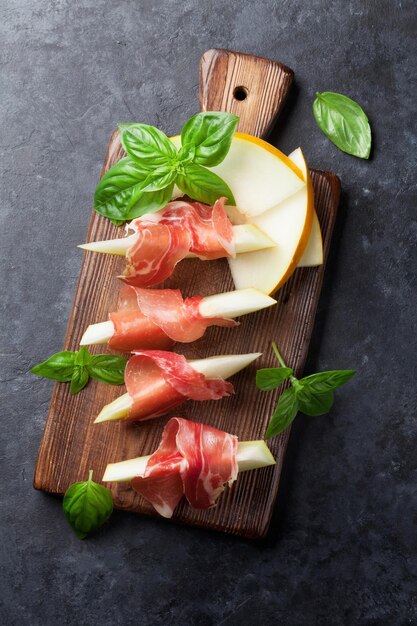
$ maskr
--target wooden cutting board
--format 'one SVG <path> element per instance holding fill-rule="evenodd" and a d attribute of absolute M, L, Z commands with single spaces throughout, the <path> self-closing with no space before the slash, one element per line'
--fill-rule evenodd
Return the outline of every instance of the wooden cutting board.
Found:
<path fill-rule="evenodd" d="M 261 439 L 280 394 L 260 392 L 255 385 L 256 368 L 276 366 L 270 347 L 271 339 L 276 340 L 287 363 L 300 375 L 306 358 L 324 274 L 324 265 L 318 268 L 297 269 L 285 286 L 275 296 L 279 303 L 272 308 L 241 318 L 241 326 L 235 329 L 210 328 L 202 339 L 190 345 L 177 345 L 176 350 L 191 358 L 201 358 L 217 354 L 263 352 L 263 356 L 232 379 L 236 392 L 234 396 L 220 401 L 187 403 L 173 413 L 203 422 L 237 435 L 242 440 Z M 80 394 L 71 396 L 68 383 L 55 385 L 34 475 L 34 488 L 62 495 L 71 483 L 86 479 L 89 469 L 93 468 L 95 481 L 102 476 L 107 463 L 152 453 L 159 443 L 162 430 L 168 417 L 139 424 L 118 422 L 93 425 L 94 419 L 103 406 L 123 393 L 125 389 L 91 381 Z M 282 107 L 293 80 L 293 72 L 278 62 L 224 50 L 210 50 L 202 56 L 200 70 L 200 106 L 202 110 L 224 110 L 240 116 L 239 130 L 263 137 L 270 131 Z M 288 430 L 268 442 L 277 462 L 275 466 L 242 474 L 231 489 L 227 489 L 220 499 L 216 508 L 206 511 L 192 510 L 184 500 L 172 520 L 253 538 L 263 537 L 267 532 L 277 494 L 281 471 L 289 434 Z M 75 351 L 88 324 L 106 320 L 108 312 L 115 309 L 120 283 L 116 278 L 125 260 L 113 256 L 85 252 L 65 338 L 64 349 Z M 226 260 L 213 261 L 185 260 L 178 265 L 174 275 L 164 286 L 180 288 L 184 295 L 207 295 L 234 289 Z M 325 258 L 328 254 L 340 193 L 339 179 L 332 173 L 312 170 L 316 207 L 323 234 Z M 116 508 L 153 515 L 153 509 L 126 484 L 112 484 L 111 490 Z M 93 212 L 86 240 L 100 240 L 123 236 L 122 229 L 117 229 L 106 219 Z M 123 154 L 116 131 L 110 140 L 102 172 L 107 171 Z M 94 352 L 103 352 L 105 347 L 99 345 Z"/>

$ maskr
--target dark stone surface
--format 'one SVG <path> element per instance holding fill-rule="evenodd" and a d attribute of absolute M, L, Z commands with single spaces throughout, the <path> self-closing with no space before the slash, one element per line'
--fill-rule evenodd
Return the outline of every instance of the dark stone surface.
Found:
<path fill-rule="evenodd" d="M 415 104 L 415 2 L 314 1 L 309 2 L 147 1 L 2 0 L 0 25 L 2 46 L 1 99 L 1 228 L 2 310 L 1 474 L 0 621 L 4 624 L 51 625 L 287 624 L 417 624 L 416 559 L 416 339 Z M 226 47 L 279 59 L 295 70 L 297 84 L 272 140 L 287 153 L 301 143 L 312 166 L 336 171 L 343 181 L 342 204 L 308 364 L 307 371 L 338 367 L 358 367 L 358 377 L 339 392 L 331 416 L 314 419 L 299 417 L 293 431 L 276 512 L 268 539 L 260 544 L 120 513 L 95 537 L 83 542 L 75 539 L 62 514 L 60 501 L 32 490 L 32 474 L 53 384 L 27 374 L 30 366 L 61 348 L 81 256 L 75 245 L 84 240 L 94 191 L 109 136 L 117 121 L 147 121 L 173 133 L 197 108 L 198 60 L 209 47 Z M 310 107 L 316 90 L 342 91 L 362 103 L 373 127 L 374 149 L 369 163 L 340 153 L 316 128 Z"/>

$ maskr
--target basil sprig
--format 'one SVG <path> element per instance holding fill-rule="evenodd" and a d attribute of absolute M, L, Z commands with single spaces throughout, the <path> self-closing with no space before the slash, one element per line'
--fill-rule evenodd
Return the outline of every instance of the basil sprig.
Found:
<path fill-rule="evenodd" d="M 284 381 L 289 380 L 291 384 L 281 395 L 274 413 L 265 433 L 265 440 L 277 435 L 290 425 L 299 411 L 310 416 L 317 416 L 327 413 L 333 405 L 334 395 L 334 390 L 349 381 L 356 372 L 352 370 L 333 370 L 309 375 L 299 380 L 294 375 L 292 369 L 287 367 L 277 348 L 276 343 L 272 341 L 272 348 L 280 365 L 278 368 L 267 368 L 256 371 L 256 384 L 260 390 L 268 391 L 279 387 Z"/>
<path fill-rule="evenodd" d="M 79 351 L 72 352 L 68 351 L 58 352 L 42 363 L 35 366 L 30 370 L 32 373 L 45 378 L 56 380 L 60 382 L 70 382 L 70 389 L 71 393 L 76 394 L 83 389 L 91 377 L 99 381 L 115 385 L 120 385 L 124 383 L 124 372 L 127 361 L 127 359 L 114 355 L 109 354 L 91 355 L 86 347 L 82 346 Z"/>
<path fill-rule="evenodd" d="M 90 469 L 88 480 L 74 483 L 67 490 L 64 496 L 63 503 L 63 510 L 67 520 L 74 530 L 76 534 L 80 539 L 84 539 L 88 534 L 97 529 L 109 518 L 113 510 L 113 502 L 112 497 L 108 489 L 92 480 L 93 471 Z"/>
<path fill-rule="evenodd" d="M 153 213 L 164 207 L 172 197 L 174 184 L 193 199 L 212 205 L 220 197 L 225 196 L 230 204 L 236 203 L 228 184 L 206 167 L 214 167 L 223 161 L 229 150 L 239 118 L 229 113 L 217 112 L 203 112 L 194 116 L 184 125 L 181 135 L 181 148 L 178 150 L 165 134 L 155 127 L 138 123 L 120 124 L 119 129 L 121 142 L 127 155 L 115 164 L 101 179 L 96 189 L 94 199 L 94 207 L 97 212 L 108 218 L 117 225 L 147 213 Z"/>
<path fill-rule="evenodd" d="M 360 158 L 368 159 L 370 154 L 371 146 L 371 131 L 367 116 L 359 104 L 347 97 L 341 94 L 329 92 L 317 93 L 313 106 L 313 111 L 317 124 L 324 134 L 341 150 L 347 153 Z"/>

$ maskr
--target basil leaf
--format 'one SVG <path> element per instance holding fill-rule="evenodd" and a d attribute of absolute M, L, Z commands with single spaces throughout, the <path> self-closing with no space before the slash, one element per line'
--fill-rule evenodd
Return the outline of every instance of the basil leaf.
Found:
<path fill-rule="evenodd" d="M 94 195 L 94 209 L 103 216 L 118 220 L 124 220 L 129 219 L 130 212 L 136 205 L 143 193 L 143 188 L 146 184 L 148 173 L 143 171 L 131 157 L 125 157 L 112 166 L 104 175 L 99 182 Z"/>
<path fill-rule="evenodd" d="M 70 388 L 70 392 L 75 395 L 81 391 L 85 387 L 89 380 L 89 375 L 88 371 L 86 367 L 81 365 L 75 365 L 73 373 L 71 380 Z"/>
<path fill-rule="evenodd" d="M 118 124 L 121 140 L 124 150 L 136 161 L 138 161 L 138 165 L 145 168 L 149 171 L 162 165 L 170 164 L 171 161 L 175 159 L 177 152 L 176 148 L 164 133 L 155 127 L 139 123 Z"/>
<path fill-rule="evenodd" d="M 84 366 L 90 363 L 92 358 L 92 356 L 89 352 L 88 348 L 85 346 L 81 346 L 78 352 L 75 352 L 75 364 L 80 366 Z"/>
<path fill-rule="evenodd" d="M 338 388 L 350 380 L 357 372 L 353 370 L 331 370 L 324 372 L 316 373 L 303 378 L 299 382 L 304 387 L 309 387 L 312 392 L 319 393 L 323 393 Z"/>
<path fill-rule="evenodd" d="M 277 407 L 273 415 L 265 433 L 265 439 L 268 439 L 278 434 L 287 428 L 291 424 L 298 412 L 298 406 L 297 393 L 293 387 L 290 387 L 285 390 L 279 399 Z"/>
<path fill-rule="evenodd" d="M 235 200 L 231 191 L 227 184 L 218 176 L 213 172 L 197 164 L 192 163 L 187 165 L 183 169 L 185 173 L 179 173 L 176 179 L 177 186 L 186 194 L 195 200 L 212 205 L 221 197 L 226 197 L 229 204 L 236 205 Z"/>
<path fill-rule="evenodd" d="M 147 213 L 152 213 L 162 208 L 171 199 L 174 183 L 168 184 L 165 188 L 154 191 L 144 191 L 148 188 L 152 188 L 152 178 L 149 173 L 143 172 L 136 162 L 129 157 L 125 157 L 119 161 L 102 177 L 95 191 L 94 204 L 95 210 L 102 215 L 111 219 L 119 224 Z M 157 178 L 154 179 L 153 187 L 163 184 L 162 177 L 157 183 Z"/>
<path fill-rule="evenodd" d="M 60 382 L 67 382 L 71 379 L 73 374 L 76 354 L 70 351 L 62 351 L 53 355 L 45 361 L 35 366 L 30 370 L 32 373 L 45 378 L 56 380 Z"/>
<path fill-rule="evenodd" d="M 183 166 L 193 161 L 195 156 L 195 146 L 192 144 L 186 144 L 181 147 L 178 153 L 178 162 Z"/>
<path fill-rule="evenodd" d="M 182 145 L 192 144 L 195 148 L 195 152 L 194 163 L 202 165 L 212 167 L 217 165 L 223 161 L 229 150 L 232 140 L 239 118 L 233 114 L 221 112 L 203 112 L 197 114 L 187 121 L 182 130 L 181 135 L 181 139 Z"/>
<path fill-rule="evenodd" d="M 265 391 L 274 389 L 281 385 L 283 381 L 287 379 L 291 376 L 293 372 L 291 368 L 286 368 L 281 367 L 279 368 L 266 368 L 257 370 L 256 375 L 256 384 L 258 388 Z"/>
<path fill-rule="evenodd" d="M 92 481 L 92 470 L 90 470 L 88 480 L 84 482 L 77 482 L 71 485 L 67 490 L 64 496 L 63 503 L 63 509 L 66 519 L 73 528 L 76 534 L 80 539 L 84 539 L 88 534 L 101 526 L 109 517 L 113 510 L 113 503 L 111 494 L 105 487 Z"/>
<path fill-rule="evenodd" d="M 91 362 L 88 369 L 91 376 L 95 379 L 99 381 L 115 385 L 120 385 L 124 383 L 124 373 L 127 361 L 127 359 L 113 355 L 97 355 L 92 357 Z"/>
<path fill-rule="evenodd" d="M 313 105 L 313 111 L 317 124 L 322 131 L 338 148 L 347 153 L 358 157 L 368 159 L 370 154 L 371 144 L 371 131 L 367 116 L 361 107 L 355 102 L 344 95 L 330 92 L 318 93 Z"/>
<path fill-rule="evenodd" d="M 177 172 L 174 170 L 166 170 L 165 168 L 161 168 L 149 174 L 145 182 L 144 187 L 144 193 L 152 192 L 156 191 L 163 190 L 174 182 L 177 175 Z"/>
<path fill-rule="evenodd" d="M 297 392 L 297 398 L 299 406 L 299 410 L 305 414 L 311 416 L 319 416 L 328 412 L 332 407 L 334 399 L 334 394 L 332 390 L 324 393 L 315 393 L 308 387 L 306 387 Z"/>

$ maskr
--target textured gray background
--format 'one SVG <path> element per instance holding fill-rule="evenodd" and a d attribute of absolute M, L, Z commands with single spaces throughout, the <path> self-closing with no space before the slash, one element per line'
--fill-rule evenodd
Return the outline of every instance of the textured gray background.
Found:
<path fill-rule="evenodd" d="M 4 624 L 65 625 L 276 624 L 300 626 L 314 624 L 417 624 L 416 561 L 416 327 L 415 116 L 415 50 L 412 39 L 416 23 L 415 2 L 308 1 L 147 1 L 1 0 L 1 213 L 2 322 L 1 468 L 0 621 Z M 173 133 L 197 109 L 198 63 L 201 53 L 211 47 L 226 47 L 278 59 L 295 69 L 296 87 L 271 140 L 287 153 L 301 143 L 312 166 L 336 171 L 343 181 L 342 204 L 311 349 L 307 371 L 337 367 L 358 367 L 359 375 L 339 393 L 330 416 L 315 419 L 299 417 L 293 431 L 276 512 L 268 540 L 259 544 L 116 512 L 108 525 L 87 542 L 77 540 L 63 518 L 60 501 L 32 490 L 32 474 L 53 384 L 27 374 L 29 367 L 61 348 L 81 257 L 75 245 L 84 240 L 95 187 L 109 136 L 118 121 L 147 121 Z M 316 90 L 342 91 L 358 100 L 366 109 L 373 127 L 374 149 L 369 163 L 340 153 L 316 128 L 310 107 Z"/>

